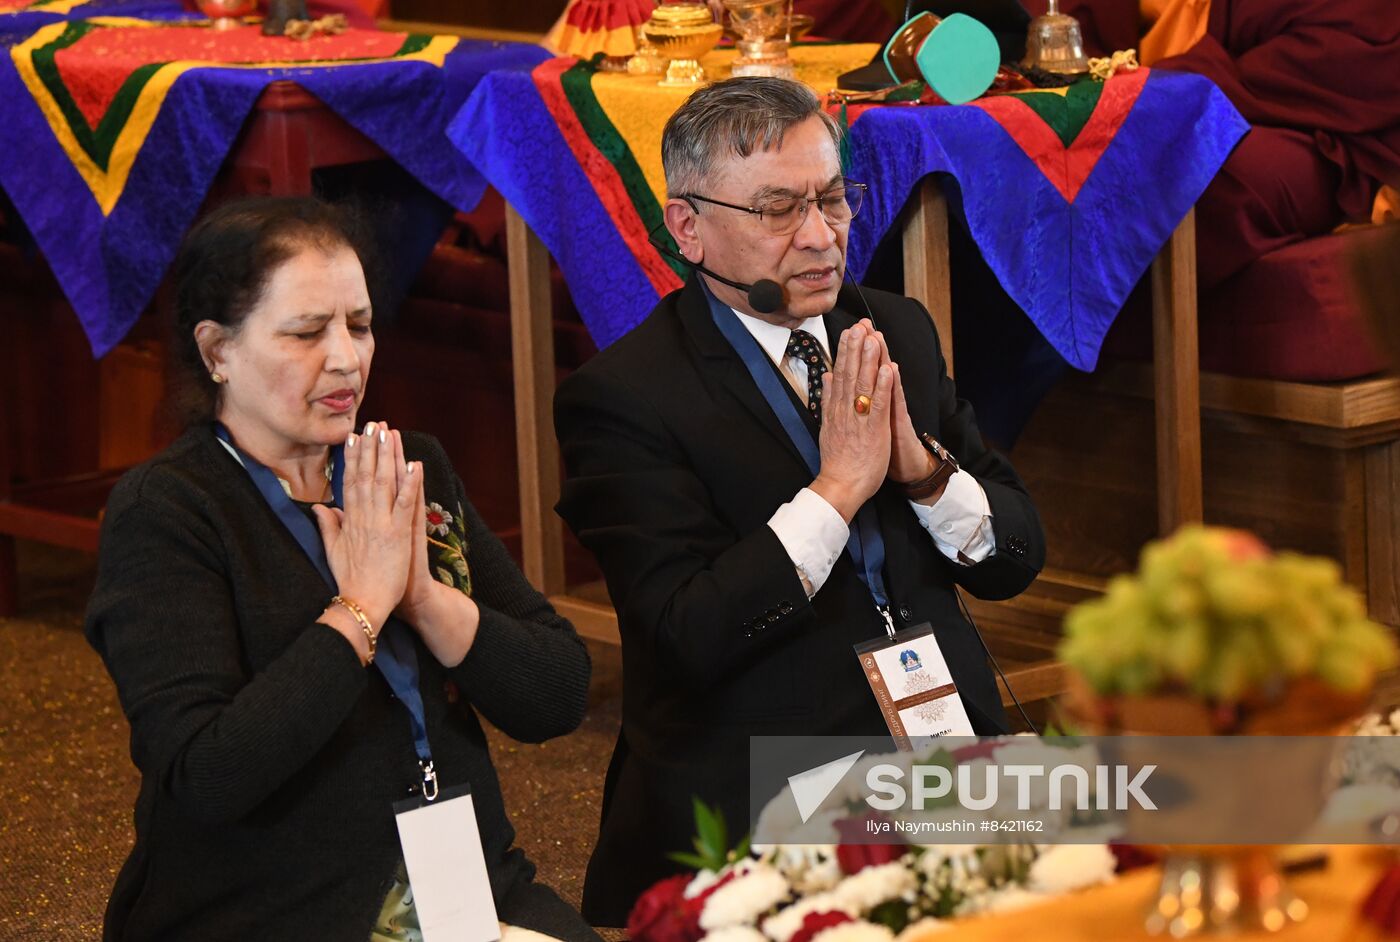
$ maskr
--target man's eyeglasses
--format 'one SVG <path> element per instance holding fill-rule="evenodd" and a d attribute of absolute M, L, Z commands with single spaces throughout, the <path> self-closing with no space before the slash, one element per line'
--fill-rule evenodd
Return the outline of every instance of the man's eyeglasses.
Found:
<path fill-rule="evenodd" d="M 696 194 L 681 194 L 679 198 L 686 200 L 694 211 L 700 212 L 693 201 L 700 201 L 736 210 L 757 216 L 760 222 L 771 234 L 781 236 L 796 232 L 804 223 L 810 206 L 815 203 L 828 225 L 834 227 L 846 225 L 859 212 L 868 185 L 849 181 L 813 197 L 797 197 L 774 199 L 752 206 L 744 206 L 713 199 Z"/>

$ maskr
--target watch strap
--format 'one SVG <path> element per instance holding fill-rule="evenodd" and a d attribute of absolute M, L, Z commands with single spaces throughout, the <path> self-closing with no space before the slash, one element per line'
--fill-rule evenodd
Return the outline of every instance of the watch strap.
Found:
<path fill-rule="evenodd" d="M 937 492 L 959 469 L 957 462 L 950 453 L 928 434 L 924 433 L 920 437 L 921 442 L 928 451 L 935 464 L 926 477 L 904 485 L 905 496 L 911 500 L 920 500 L 928 497 Z"/>

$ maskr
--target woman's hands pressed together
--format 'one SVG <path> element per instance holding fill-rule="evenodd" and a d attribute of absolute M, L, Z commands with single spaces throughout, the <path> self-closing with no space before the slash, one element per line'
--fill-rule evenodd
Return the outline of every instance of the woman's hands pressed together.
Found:
<path fill-rule="evenodd" d="M 376 635 L 403 596 L 408 579 L 416 523 L 413 512 L 421 505 L 421 465 L 400 468 L 402 455 L 398 432 L 391 432 L 384 423 L 368 423 L 362 435 L 350 434 L 344 449 L 343 510 L 319 505 L 313 508 L 325 548 L 327 561 L 342 596 L 358 604 L 367 616 Z M 363 662 L 368 660 L 369 643 L 357 621 L 340 606 L 331 605 L 320 619 L 340 631 L 353 643 Z"/>
<path fill-rule="evenodd" d="M 341 595 L 362 607 L 376 636 L 392 613 L 412 625 L 437 659 L 448 667 L 460 663 L 473 642 L 480 616 L 476 606 L 465 594 L 432 578 L 429 565 L 422 463 L 405 461 L 401 433 L 382 422 L 370 422 L 361 436 L 350 435 L 345 448 L 343 510 L 319 505 L 314 508 L 329 564 Z M 330 605 L 319 619 L 342 633 L 355 648 L 363 664 L 369 661 L 369 640 L 354 617 L 339 605 Z"/>
<path fill-rule="evenodd" d="M 426 498 L 420 481 L 414 517 L 416 529 L 412 538 L 412 553 L 405 590 L 394 614 L 414 627 L 435 658 L 445 666 L 454 666 L 462 661 L 474 641 L 480 618 L 480 612 L 474 601 L 463 592 L 434 578 L 430 569 L 426 520 Z M 398 457 L 400 469 L 404 467 L 401 440 L 399 438 Z"/>

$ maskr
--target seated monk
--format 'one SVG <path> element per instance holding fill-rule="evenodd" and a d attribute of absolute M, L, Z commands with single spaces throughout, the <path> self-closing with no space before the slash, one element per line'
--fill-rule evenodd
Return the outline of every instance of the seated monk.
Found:
<path fill-rule="evenodd" d="M 1395 80 L 1395 63 L 1400 60 L 1400 22 L 1392 0 L 1140 0 L 1067 0 L 1060 6 L 1082 22 L 1089 54 L 1105 55 L 1115 49 L 1138 48 L 1143 65 L 1202 74 L 1216 83 L 1254 128 L 1229 158 L 1198 204 L 1197 231 L 1200 287 L 1207 291 L 1266 253 L 1331 230 L 1342 223 L 1383 217 L 1400 181 L 1400 85 Z"/>
<path fill-rule="evenodd" d="M 1391 0 L 1062 0 L 1060 9 L 1081 21 L 1086 51 L 1091 57 L 1136 47 L 1145 66 L 1201 73 L 1216 83 L 1252 126 L 1197 203 L 1198 284 L 1203 297 L 1263 255 L 1333 230 L 1343 222 L 1384 219 L 1400 178 L 1400 84 L 1394 83 L 1395 62 L 1400 59 L 1400 23 Z M 1068 366 L 1005 294 L 973 248 L 954 237 L 954 307 L 969 315 L 953 319 L 959 388 L 976 409 L 985 438 L 1010 449 L 1042 398 Z M 1046 0 L 1023 0 L 1031 15 L 1044 14 Z"/>

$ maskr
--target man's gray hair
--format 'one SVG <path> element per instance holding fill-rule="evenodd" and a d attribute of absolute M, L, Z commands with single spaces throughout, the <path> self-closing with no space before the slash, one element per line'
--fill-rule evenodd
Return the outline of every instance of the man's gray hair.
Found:
<path fill-rule="evenodd" d="M 760 77 L 741 77 L 715 83 L 694 92 L 666 123 L 662 139 L 662 156 L 669 197 L 701 191 L 716 161 L 732 154 L 744 159 L 756 151 L 780 146 L 786 131 L 815 115 L 819 115 L 839 150 L 843 129 L 823 108 L 817 95 L 805 84 L 787 79 Z"/>

